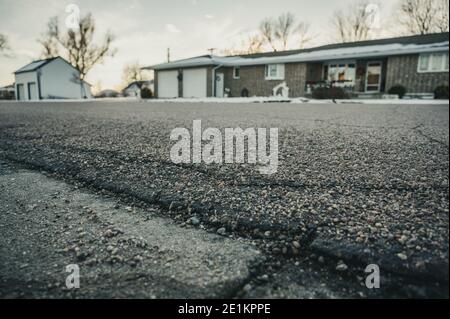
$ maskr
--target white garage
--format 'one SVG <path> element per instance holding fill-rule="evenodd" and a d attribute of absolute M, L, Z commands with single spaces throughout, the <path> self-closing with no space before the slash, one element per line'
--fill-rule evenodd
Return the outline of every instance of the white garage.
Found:
<path fill-rule="evenodd" d="M 15 71 L 15 83 L 17 95 L 15 99 L 23 101 L 33 101 L 45 99 L 76 99 L 91 98 L 90 88 L 86 81 L 80 80 L 80 71 L 63 58 L 59 57 L 56 57 L 47 59 L 34 61 Z"/>
<path fill-rule="evenodd" d="M 159 98 L 174 98 L 178 97 L 178 70 L 172 71 L 161 71 L 157 73 L 157 83 L 158 91 L 157 93 Z"/>
<path fill-rule="evenodd" d="M 183 69 L 183 97 L 188 98 L 194 98 L 192 97 L 198 98 L 207 97 L 207 68 L 197 68 L 195 69 Z"/>

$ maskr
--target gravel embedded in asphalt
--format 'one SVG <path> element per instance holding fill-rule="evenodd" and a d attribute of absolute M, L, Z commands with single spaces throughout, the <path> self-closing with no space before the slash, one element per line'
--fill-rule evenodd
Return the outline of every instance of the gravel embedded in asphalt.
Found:
<path fill-rule="evenodd" d="M 183 224 L 195 222 L 215 232 L 264 240 L 265 249 L 272 254 L 295 255 L 309 249 L 341 259 L 362 263 L 379 262 L 390 271 L 405 274 L 417 274 L 448 282 L 448 230 L 449 224 L 448 177 L 449 105 L 377 105 L 239 104 L 114 102 L 56 103 L 2 103 L 0 107 L 0 157 L 59 174 L 67 179 L 81 181 L 90 186 L 129 196 L 160 206 L 166 215 Z M 203 128 L 247 127 L 279 127 L 279 164 L 277 174 L 268 176 L 262 174 L 251 164 L 237 165 L 173 164 L 168 156 L 173 143 L 169 139 L 171 129 L 178 127 L 191 128 L 193 119 L 201 119 Z"/>

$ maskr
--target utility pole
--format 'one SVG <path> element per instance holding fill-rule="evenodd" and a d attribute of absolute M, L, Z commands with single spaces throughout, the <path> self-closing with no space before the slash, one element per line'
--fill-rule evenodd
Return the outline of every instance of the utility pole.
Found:
<path fill-rule="evenodd" d="M 169 64 L 170 60 L 170 48 L 167 48 L 167 61 Z"/>

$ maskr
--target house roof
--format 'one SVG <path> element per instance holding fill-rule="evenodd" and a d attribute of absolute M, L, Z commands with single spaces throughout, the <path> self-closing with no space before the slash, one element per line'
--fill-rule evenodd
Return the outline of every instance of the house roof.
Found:
<path fill-rule="evenodd" d="M 13 91 L 15 87 L 15 83 L 12 83 L 12 84 L 4 86 L 5 87 L 0 87 L 0 89 L 5 90 L 12 89 Z"/>
<path fill-rule="evenodd" d="M 36 60 L 26 65 L 14 72 L 14 74 L 29 72 L 35 71 L 41 68 L 45 65 L 57 59 L 61 59 L 62 60 L 74 69 L 78 71 L 79 73 L 79 70 L 62 57 L 59 56 L 46 59 Z"/>
<path fill-rule="evenodd" d="M 171 69 L 187 67 L 219 65 L 228 66 L 235 66 L 256 65 L 274 63 L 311 62 L 355 58 L 365 58 L 407 54 L 443 51 L 449 51 L 449 32 L 433 34 L 420 35 L 365 41 L 343 43 L 326 45 L 308 49 L 283 51 L 231 56 L 221 56 L 207 55 L 160 64 L 144 68 L 158 70 Z"/>
<path fill-rule="evenodd" d="M 15 74 L 20 73 L 29 72 L 34 71 L 40 68 L 50 62 L 56 59 L 58 57 L 54 57 L 52 58 L 44 59 L 40 60 L 36 60 L 26 65 L 19 69 L 14 72 Z"/>
<path fill-rule="evenodd" d="M 136 84 L 139 88 L 142 88 L 143 85 L 149 85 L 153 84 L 153 80 L 150 80 L 146 81 L 134 81 L 132 82 L 128 85 L 122 90 L 126 90 L 132 86 Z"/>

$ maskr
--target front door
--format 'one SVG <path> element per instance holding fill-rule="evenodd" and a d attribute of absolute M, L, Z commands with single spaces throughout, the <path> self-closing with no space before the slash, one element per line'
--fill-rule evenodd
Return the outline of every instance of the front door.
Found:
<path fill-rule="evenodd" d="M 216 78 L 216 86 L 215 84 L 216 90 L 216 97 L 222 98 L 224 95 L 224 74 L 222 73 L 217 73 Z"/>
<path fill-rule="evenodd" d="M 372 61 L 367 63 L 366 82 L 365 91 L 368 92 L 380 92 L 381 87 L 382 67 L 382 62 L 380 61 Z"/>

